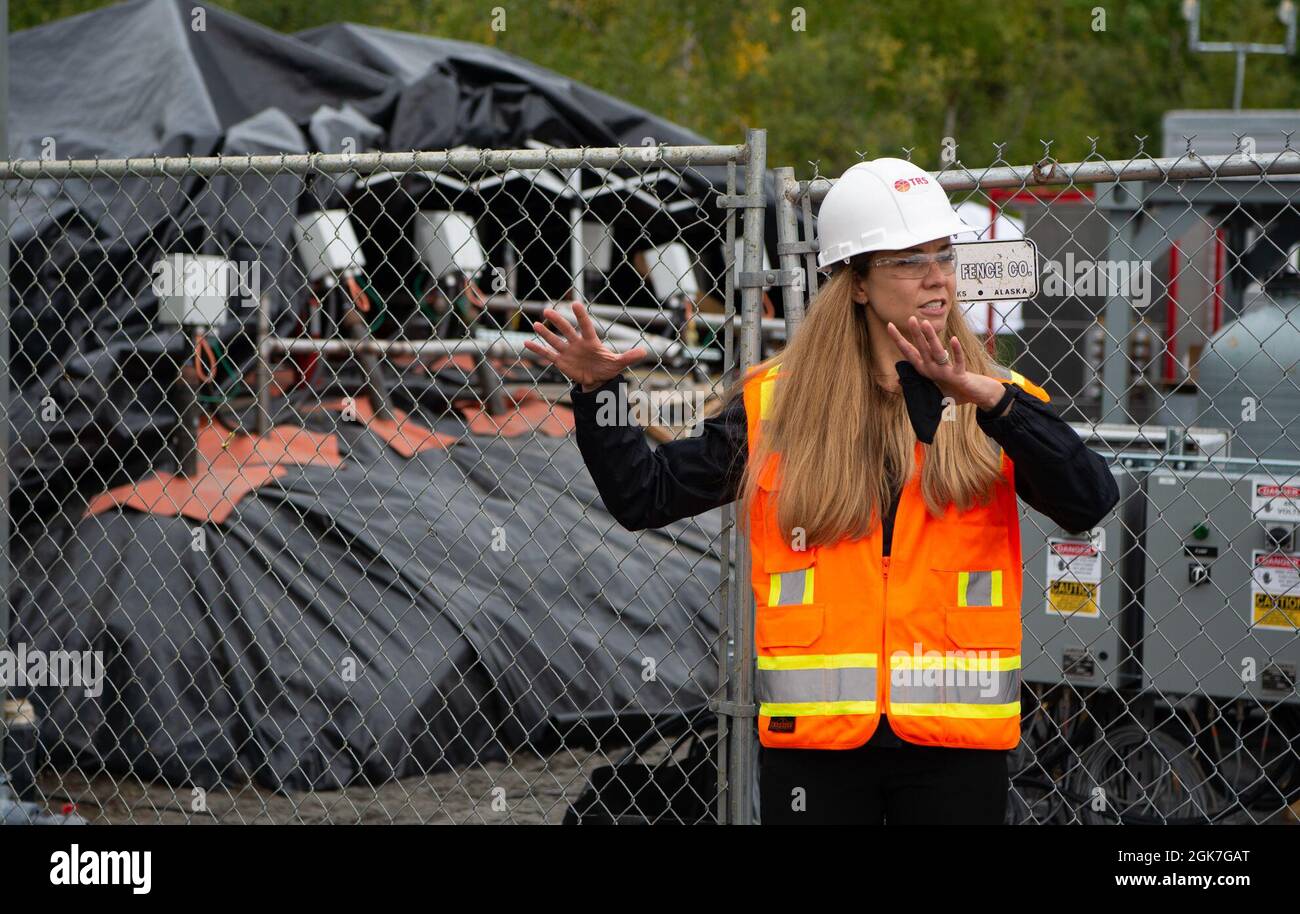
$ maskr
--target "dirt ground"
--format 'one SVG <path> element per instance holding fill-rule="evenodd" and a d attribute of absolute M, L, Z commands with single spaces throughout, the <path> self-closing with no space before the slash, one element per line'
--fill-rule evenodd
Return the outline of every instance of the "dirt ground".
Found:
<path fill-rule="evenodd" d="M 564 751 L 547 758 L 521 754 L 506 762 L 406 779 L 372 787 L 352 787 L 336 791 L 280 794 L 252 785 L 215 789 L 202 796 L 163 785 L 144 784 L 133 778 L 117 779 L 104 775 L 88 778 L 77 772 L 44 772 L 38 779 L 38 796 L 33 798 L 56 812 L 75 802 L 75 812 L 93 824 L 227 823 L 236 824 L 339 823 L 483 824 L 506 823 L 560 823 L 570 803 L 576 800 L 587 783 L 590 770 L 608 763 L 607 755 Z"/>

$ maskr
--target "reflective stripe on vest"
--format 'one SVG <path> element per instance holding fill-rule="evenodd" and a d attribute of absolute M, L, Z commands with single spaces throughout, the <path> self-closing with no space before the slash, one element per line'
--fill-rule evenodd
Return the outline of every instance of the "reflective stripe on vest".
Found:
<path fill-rule="evenodd" d="M 760 406 L 759 415 L 760 421 L 766 419 L 770 411 L 772 398 L 775 387 L 776 379 L 779 367 L 779 363 L 766 371 L 760 384 L 759 402 Z"/>
<path fill-rule="evenodd" d="M 852 714 L 871 714 L 875 712 L 877 684 L 877 658 L 875 654 L 852 653 L 848 654 L 761 656 L 757 657 L 756 697 L 760 703 L 759 715 L 789 717 Z"/>
<path fill-rule="evenodd" d="M 773 606 L 787 604 L 810 604 L 814 602 L 814 567 L 784 572 L 771 573 L 768 599 L 768 604 Z"/>
<path fill-rule="evenodd" d="M 975 606 L 1002 606 L 1002 570 L 960 572 L 958 576 L 958 605 L 962 607 Z"/>
<path fill-rule="evenodd" d="M 1019 655 L 986 657 L 978 655 L 972 656 L 897 655 L 891 658 L 889 715 L 994 718 L 1018 716 L 1020 712 L 1019 692 L 1021 659 Z"/>

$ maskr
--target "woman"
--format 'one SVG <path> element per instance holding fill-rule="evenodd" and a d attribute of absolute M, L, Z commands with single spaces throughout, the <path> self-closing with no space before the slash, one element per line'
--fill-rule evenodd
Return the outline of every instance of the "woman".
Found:
<path fill-rule="evenodd" d="M 955 824 L 1003 822 L 1009 786 L 1007 754 L 1019 741 L 1021 567 L 1017 497 L 1073 533 L 1092 529 L 1118 502 L 1118 489 L 1106 465 L 1048 405 L 1043 390 L 990 360 L 956 307 L 952 234 L 965 230 L 940 187 L 909 162 L 880 158 L 851 168 L 828 193 L 818 218 L 822 265 L 834 268 L 785 351 L 753 368 L 723 396 L 723 410 L 703 423 L 702 434 L 650 449 L 638 427 L 598 421 L 598 416 L 627 416 L 608 402 L 624 393 L 623 370 L 645 355 L 639 347 L 621 355 L 602 345 L 582 304 L 574 303 L 577 328 L 551 308 L 534 327 L 544 341 L 525 344 L 576 382 L 572 395 L 579 447 L 609 511 L 629 530 L 657 527 L 737 499 L 750 544 L 755 597 L 760 800 L 762 822 Z"/>

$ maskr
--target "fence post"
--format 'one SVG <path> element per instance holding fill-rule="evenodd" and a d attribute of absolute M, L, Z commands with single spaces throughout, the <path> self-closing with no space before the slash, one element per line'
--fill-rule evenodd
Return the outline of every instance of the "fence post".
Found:
<path fill-rule="evenodd" d="M 1132 325 L 1132 306 L 1127 297 L 1118 290 L 1110 290 L 1105 303 L 1104 314 L 1103 355 L 1100 367 L 1102 384 L 1099 424 L 1131 422 L 1128 408 L 1130 364 L 1129 355 L 1129 337 Z M 1105 256 L 1110 260 L 1129 259 L 1135 250 L 1133 221 L 1137 218 L 1138 206 L 1125 186 L 1117 181 L 1105 196 L 1105 207 L 1115 212 L 1121 221 L 1114 229 Z M 1101 193 L 1097 202 L 1102 209 Z"/>
<path fill-rule="evenodd" d="M 793 273 L 796 279 L 794 283 L 783 284 L 782 289 L 787 345 L 803 319 L 806 299 L 800 264 L 800 254 L 806 254 L 815 249 L 810 242 L 801 243 L 798 236 L 798 226 L 794 199 L 798 192 L 798 185 L 792 167 L 783 167 L 774 170 L 777 188 L 776 198 L 777 202 L 776 222 L 778 246 L 779 269 Z"/>
<path fill-rule="evenodd" d="M 754 655 L 754 607 L 752 589 L 749 585 L 751 559 L 748 548 L 742 543 L 738 549 L 737 613 L 735 623 L 731 678 L 733 684 L 732 699 L 740 712 L 747 712 L 753 705 Z M 751 199 L 743 209 L 741 274 L 758 274 L 762 269 L 765 205 L 752 205 L 754 197 L 765 198 L 766 130 L 751 128 L 746 133 L 745 196 Z M 750 716 L 741 716 L 730 732 L 731 742 L 727 760 L 731 824 L 752 824 L 754 817 L 753 788 L 755 784 L 754 759 L 756 732 Z M 741 322 L 740 363 L 742 373 L 761 359 L 761 286 L 744 282 L 741 289 L 742 318 Z"/>
<path fill-rule="evenodd" d="M 6 185 L 0 193 L 0 651 L 9 649 L 10 613 L 10 521 L 9 510 L 10 438 L 11 416 L 9 397 L 10 335 L 9 276 L 9 211 Z M 0 0 L 0 159 L 9 159 L 7 129 L 8 101 L 8 0 Z M 4 802 L 9 790 L 3 762 L 8 725 L 4 712 L 6 697 L 4 682 L 0 680 L 0 807 Z"/>
<path fill-rule="evenodd" d="M 734 513 L 734 502 L 723 506 L 721 547 L 720 588 L 721 622 L 718 641 L 719 697 L 725 701 L 733 700 L 733 674 L 734 638 L 737 601 L 744 595 L 743 581 L 731 582 L 733 570 L 732 545 L 737 547 L 737 563 L 742 550 Z M 735 208 L 727 208 L 725 223 L 723 256 L 724 276 L 724 384 L 730 384 L 739 376 L 738 329 L 735 320 L 735 279 L 738 265 L 734 261 L 736 246 Z M 717 776 L 717 822 L 726 825 L 730 820 L 730 748 L 732 727 L 730 713 L 718 712 Z M 736 194 L 736 161 L 727 163 L 726 193 L 730 197 Z"/>

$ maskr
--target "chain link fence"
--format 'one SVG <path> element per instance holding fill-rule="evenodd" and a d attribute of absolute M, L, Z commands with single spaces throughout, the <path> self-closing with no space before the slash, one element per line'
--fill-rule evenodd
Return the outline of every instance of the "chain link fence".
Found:
<path fill-rule="evenodd" d="M 641 426 L 656 445 L 690 433 L 735 372 L 780 349 L 817 291 L 815 214 L 831 181 L 768 168 L 764 131 L 751 129 L 739 146 L 499 150 L 0 164 L 10 227 L 7 324 L 9 536 L 5 766 L 19 796 L 99 822 L 375 822 L 754 821 L 753 610 L 747 551 L 729 506 L 649 532 L 629 533 L 605 510 L 575 445 L 568 382 L 522 348 L 543 308 L 580 297 L 615 348 L 647 347 L 618 422 Z M 1123 502 L 1096 532 L 1073 537 L 1025 508 L 1021 729 L 1009 822 L 1282 822 L 1299 790 L 1300 454 L 1290 428 L 1296 404 L 1300 156 L 1287 144 L 1278 151 L 1056 163 L 943 168 L 938 179 L 982 237 L 1028 237 L 1036 246 L 1039 293 L 1021 302 L 970 302 L 967 313 L 1002 361 L 1050 391 L 1055 406 L 1112 465 Z"/>
<path fill-rule="evenodd" d="M 688 434 L 734 359 L 738 258 L 758 254 L 762 222 L 716 205 L 719 195 L 763 194 L 752 145 L 520 150 L 7 163 L 9 330 L 11 560 L 6 757 L 18 795 L 93 821 L 716 821 L 721 796 L 717 717 L 708 706 L 724 685 L 729 511 L 714 511 L 651 533 L 628 533 L 604 509 L 574 441 L 568 381 L 522 348 L 543 308 L 580 298 L 611 343 L 647 346 L 619 423 L 643 425 L 657 442 Z"/>
<path fill-rule="evenodd" d="M 1300 785 L 1300 696 L 1295 685 L 1300 653 L 1299 446 L 1294 432 L 1300 360 L 1300 284 L 1296 247 L 1300 237 L 1300 157 L 1287 136 L 1269 153 L 1244 136 L 1230 155 L 1198 156 L 1189 137 L 1182 155 L 1059 163 L 1048 155 L 1030 167 L 997 160 L 989 167 L 966 169 L 950 154 L 937 176 L 973 232 L 959 241 L 1027 238 L 1034 242 L 1039 291 L 1022 302 L 965 301 L 966 315 L 1001 361 L 1051 392 L 1055 407 L 1112 466 L 1122 501 L 1101 527 L 1078 537 L 1021 504 L 1023 569 L 1022 743 L 1013 755 L 1009 823 L 1247 823 L 1295 821 Z M 804 182 L 778 168 L 778 228 L 786 321 L 792 334 L 817 286 L 815 237 L 805 233 L 832 182 L 819 176 Z"/>

